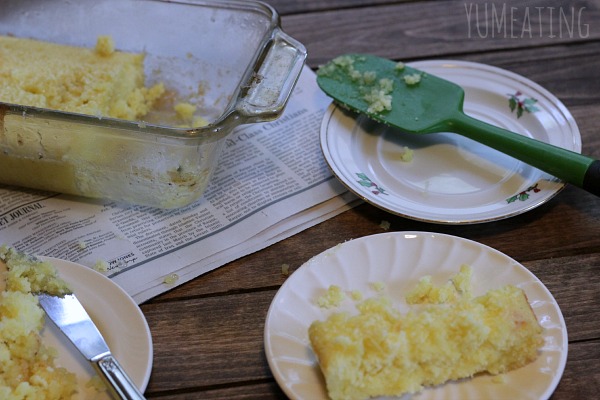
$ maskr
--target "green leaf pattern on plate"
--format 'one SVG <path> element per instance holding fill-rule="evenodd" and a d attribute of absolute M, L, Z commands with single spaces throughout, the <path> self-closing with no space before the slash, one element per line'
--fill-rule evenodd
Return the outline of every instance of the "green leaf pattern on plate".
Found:
<path fill-rule="evenodd" d="M 522 98 L 523 94 L 519 91 L 514 94 L 509 94 L 509 107 L 512 113 L 516 111 L 517 118 L 520 118 L 524 112 L 531 113 L 539 111 L 539 108 L 535 106 L 537 99 L 533 98 Z"/>
<path fill-rule="evenodd" d="M 530 195 L 531 192 L 536 193 L 540 192 L 542 190 L 538 187 L 538 183 L 536 183 L 536 184 L 529 187 L 525 190 L 506 199 L 507 203 L 512 203 L 518 201 L 525 201 L 529 199 Z"/>
<path fill-rule="evenodd" d="M 370 179 L 366 174 L 362 173 L 356 173 L 356 174 L 359 179 L 357 181 L 360 185 L 369 189 L 369 191 L 375 195 L 384 194 L 384 195 L 388 195 L 388 193 L 386 193 L 385 189 L 379 186 Z"/>

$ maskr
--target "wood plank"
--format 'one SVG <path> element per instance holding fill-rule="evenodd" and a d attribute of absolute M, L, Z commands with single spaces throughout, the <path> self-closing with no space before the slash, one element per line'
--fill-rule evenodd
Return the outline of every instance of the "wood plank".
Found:
<path fill-rule="evenodd" d="M 574 106 L 593 105 L 596 111 L 600 110 L 600 79 L 598 79 L 598 67 L 600 63 L 600 42 L 587 42 L 569 46 L 562 45 L 542 47 L 531 49 L 519 49 L 497 52 L 490 52 L 462 55 L 460 59 L 488 64 L 514 72 L 532 80 L 548 90 L 569 108 Z M 597 112 L 585 116 L 587 118 L 594 117 Z"/>
<path fill-rule="evenodd" d="M 597 289 L 600 285 L 600 254 L 595 253 L 586 255 L 548 259 L 524 263 L 524 265 L 542 281 L 556 300 L 564 317 L 570 343 L 581 341 L 598 339 L 600 328 L 600 293 Z"/>
<path fill-rule="evenodd" d="M 184 300 L 176 302 L 165 302 L 143 305 L 142 309 L 150 327 L 154 341 L 160 345 L 154 347 L 154 365 L 147 392 L 152 395 L 159 387 L 161 391 L 179 390 L 189 388 L 200 388 L 209 389 L 216 386 L 238 382 L 266 379 L 271 377 L 263 349 L 263 329 L 267 311 L 275 291 L 266 291 L 254 293 Z"/>
<path fill-rule="evenodd" d="M 249 400 L 254 399 L 258 400 L 281 399 L 287 399 L 284 393 L 279 387 L 275 381 L 273 380 L 265 383 L 259 382 L 253 382 L 240 385 L 232 385 L 231 387 L 217 388 L 199 391 L 192 391 L 167 395 L 161 393 L 159 397 L 152 394 L 146 397 L 149 399 L 156 398 L 162 400 L 196 400 L 200 399 L 205 400 Z"/>
<path fill-rule="evenodd" d="M 600 137 L 597 133 L 600 126 L 600 102 L 592 105 L 584 107 L 571 107 L 570 110 L 574 117 L 582 136 L 583 149 L 582 153 L 600 160 Z"/>
<path fill-rule="evenodd" d="M 331 10 L 338 10 L 350 8 L 371 7 L 377 5 L 395 3 L 403 1 L 413 1 L 411 0 L 373 0 L 371 1 L 359 0 L 278 0 L 271 0 L 267 2 L 276 9 L 280 15 L 285 15 L 301 13 Z"/>
<path fill-rule="evenodd" d="M 532 0 L 526 1 L 510 0 L 497 5 L 505 10 L 496 12 L 494 20 L 490 9 L 486 20 L 482 9 L 477 15 L 469 8 L 478 2 L 450 1 L 431 1 L 402 3 L 337 11 L 289 15 L 282 18 L 283 29 L 306 46 L 309 52 L 308 65 L 315 67 L 342 53 L 363 52 L 406 61 L 443 55 L 455 57 L 459 55 L 479 52 L 555 45 L 597 40 L 600 32 L 591 28 L 594 22 L 600 19 L 600 11 L 591 0 L 578 2 L 576 9 L 564 8 L 563 14 L 574 13 L 576 26 L 574 30 L 558 17 L 560 13 L 551 14 L 551 9 L 546 2 Z M 533 22 L 531 35 L 520 36 L 520 25 L 527 19 Z M 491 25 L 501 20 L 499 32 L 494 35 L 481 33 L 483 28 Z M 542 13 L 541 18 L 537 15 L 537 6 Z M 556 30 L 563 24 L 562 33 Z M 571 23 L 569 15 L 565 20 Z M 511 19 L 517 20 L 511 26 Z M 511 18 L 511 9 L 515 10 Z M 524 16 L 529 12 L 529 18 Z"/>
<path fill-rule="evenodd" d="M 566 399 L 590 399 L 597 398 L 600 391 L 600 371 L 597 367 L 600 363 L 600 341 L 596 340 L 592 341 L 576 343 L 570 344 L 566 367 L 565 371 L 559 384 L 551 397 L 551 400 Z"/>

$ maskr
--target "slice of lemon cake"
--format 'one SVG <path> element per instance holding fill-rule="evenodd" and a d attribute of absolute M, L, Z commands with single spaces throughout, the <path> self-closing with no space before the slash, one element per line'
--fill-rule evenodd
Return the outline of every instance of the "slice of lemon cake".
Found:
<path fill-rule="evenodd" d="M 44 325 L 44 311 L 40 308 L 37 298 L 32 293 L 43 289 L 58 294 L 70 292 L 66 283 L 59 278 L 55 269 L 52 265 L 21 254 L 6 246 L 0 246 L 0 398 L 8 400 L 19 399 L 32 399 L 61 400 L 70 399 L 77 392 L 77 382 L 74 374 L 61 367 L 55 366 L 56 350 L 43 345 L 40 334 Z"/>
<path fill-rule="evenodd" d="M 323 321 L 316 321 L 309 327 L 309 339 L 325 378 L 329 396 L 333 399 L 364 399 L 376 396 L 399 396 L 403 394 L 417 392 L 428 386 L 438 385 L 450 380 L 465 378 L 484 372 L 499 374 L 525 365 L 537 358 L 538 350 L 543 343 L 542 330 L 522 290 L 512 285 L 491 291 L 480 297 L 460 296 L 445 304 L 427 304 L 437 302 L 419 301 L 420 306 L 404 315 L 395 309 L 386 297 L 370 298 L 357 305 L 359 314 L 354 315 L 338 312 Z"/>
<path fill-rule="evenodd" d="M 0 35 L 0 101 L 9 103 L 105 117 L 136 120 L 148 113 L 156 101 L 165 92 L 162 83 L 149 88 L 144 85 L 144 55 L 115 51 L 112 39 L 108 36 L 99 37 L 95 48 L 91 49 Z"/>

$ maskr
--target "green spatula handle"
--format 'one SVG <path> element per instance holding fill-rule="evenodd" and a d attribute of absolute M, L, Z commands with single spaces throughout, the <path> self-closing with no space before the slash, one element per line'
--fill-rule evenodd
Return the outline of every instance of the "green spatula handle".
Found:
<path fill-rule="evenodd" d="M 459 113 L 448 122 L 448 130 L 466 137 L 495 149 L 548 173 L 564 181 L 575 185 L 591 193 L 600 196 L 600 161 L 556 146 L 505 130 L 470 117 L 463 113 Z"/>

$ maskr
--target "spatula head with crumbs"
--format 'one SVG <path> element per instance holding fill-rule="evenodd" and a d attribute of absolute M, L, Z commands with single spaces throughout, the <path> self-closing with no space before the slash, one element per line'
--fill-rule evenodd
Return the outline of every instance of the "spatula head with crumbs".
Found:
<path fill-rule="evenodd" d="M 433 133 L 447 130 L 447 120 L 451 119 L 458 113 L 462 113 L 464 98 L 464 89 L 453 83 L 408 66 L 401 62 L 397 62 L 371 55 L 349 54 L 335 58 L 320 68 L 317 74 L 317 82 L 321 89 L 342 106 L 357 112 L 365 114 L 375 120 L 411 133 Z"/>

